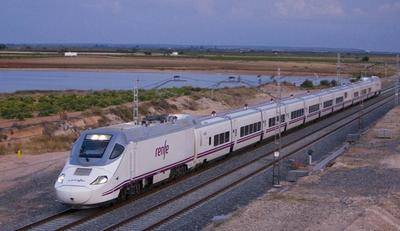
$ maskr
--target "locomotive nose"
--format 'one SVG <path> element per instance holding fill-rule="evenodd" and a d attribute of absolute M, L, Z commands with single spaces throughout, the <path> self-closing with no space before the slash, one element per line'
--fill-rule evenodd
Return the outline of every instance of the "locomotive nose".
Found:
<path fill-rule="evenodd" d="M 78 205 L 86 203 L 91 197 L 92 193 L 90 189 L 86 187 L 82 186 L 61 186 L 56 188 L 56 194 L 58 199 L 62 202 L 68 204 L 74 204 Z"/>

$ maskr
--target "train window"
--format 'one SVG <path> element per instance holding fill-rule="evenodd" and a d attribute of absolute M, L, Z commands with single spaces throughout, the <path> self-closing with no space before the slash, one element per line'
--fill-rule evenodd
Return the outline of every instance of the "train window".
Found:
<path fill-rule="evenodd" d="M 219 143 L 219 135 L 214 135 L 214 146 L 217 146 Z"/>
<path fill-rule="evenodd" d="M 110 159 L 114 159 L 118 157 L 122 154 L 124 150 L 124 146 L 123 146 L 119 144 L 115 144 L 114 148 L 110 156 Z"/>
<path fill-rule="evenodd" d="M 249 125 L 245 126 L 245 135 L 248 135 L 249 133 L 249 126 L 247 126 Z"/>
<path fill-rule="evenodd" d="M 343 97 L 340 97 L 336 98 L 336 104 L 342 103 L 343 101 Z"/>
<path fill-rule="evenodd" d="M 220 134 L 219 135 L 219 144 L 221 144 L 225 142 L 225 135 L 226 134 L 222 133 Z"/>
<path fill-rule="evenodd" d="M 250 134 L 254 132 L 254 124 L 250 124 L 249 127 L 249 132 Z"/>
<path fill-rule="evenodd" d="M 229 137 L 230 133 L 229 132 L 225 132 L 225 142 L 229 142 Z"/>
<path fill-rule="evenodd" d="M 213 138 L 209 137 L 209 145 L 211 145 L 211 139 Z"/>
<path fill-rule="evenodd" d="M 354 97 L 359 97 L 359 92 L 354 92 Z"/>
<path fill-rule="evenodd" d="M 246 128 L 242 127 L 240 129 L 240 137 L 243 137 L 245 134 L 245 129 Z"/>
<path fill-rule="evenodd" d="M 275 122 L 276 118 L 277 117 L 272 117 L 274 118 L 270 118 L 269 121 L 269 127 L 275 126 L 276 120 Z"/>
<path fill-rule="evenodd" d="M 304 115 L 304 109 L 301 109 L 291 112 L 291 119 L 294 119 L 300 117 Z"/>
<path fill-rule="evenodd" d="M 258 131 L 262 130 L 261 129 L 261 122 L 256 123 L 258 124 Z"/>
<path fill-rule="evenodd" d="M 333 100 L 327 100 L 329 101 L 325 101 L 323 104 L 323 108 L 325 108 L 329 107 L 333 105 Z"/>
<path fill-rule="evenodd" d="M 285 115 L 281 115 L 281 122 L 284 123 L 285 121 Z"/>
<path fill-rule="evenodd" d="M 363 89 L 361 93 L 363 95 L 365 95 L 367 93 L 367 89 Z"/>
<path fill-rule="evenodd" d="M 371 92 L 371 88 L 368 88 L 368 92 L 370 93 Z"/>
<path fill-rule="evenodd" d="M 314 112 L 319 111 L 319 109 L 320 105 L 318 104 L 313 105 L 309 106 L 309 113 L 313 113 Z"/>
<path fill-rule="evenodd" d="M 348 93 L 346 92 L 345 91 L 344 98 L 347 98 L 348 97 Z"/>

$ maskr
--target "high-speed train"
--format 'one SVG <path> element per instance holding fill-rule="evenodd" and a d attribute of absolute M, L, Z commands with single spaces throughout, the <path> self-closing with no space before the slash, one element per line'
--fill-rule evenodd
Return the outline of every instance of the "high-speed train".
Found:
<path fill-rule="evenodd" d="M 162 123 L 157 123 L 142 125 L 127 123 L 84 131 L 73 145 L 70 156 L 55 184 L 55 189 L 58 200 L 63 203 L 78 206 L 95 205 L 123 198 L 130 194 L 141 192 L 143 188 L 155 183 L 184 174 L 187 170 L 207 161 L 220 157 L 234 151 L 256 143 L 275 135 L 279 130 L 283 132 L 350 106 L 379 94 L 381 90 L 381 80 L 377 77 L 370 77 L 358 82 L 303 95 L 283 99 L 278 103 L 273 101 L 254 106 L 199 118 L 194 118 L 188 115 L 177 115 Z"/>

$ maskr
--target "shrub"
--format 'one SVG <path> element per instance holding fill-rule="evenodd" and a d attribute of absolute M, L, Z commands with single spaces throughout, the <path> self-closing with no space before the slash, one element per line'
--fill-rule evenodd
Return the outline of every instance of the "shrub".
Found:
<path fill-rule="evenodd" d="M 313 88 L 314 86 L 313 82 L 310 80 L 306 79 L 300 86 L 303 88 L 309 89 L 307 88 Z"/>
<path fill-rule="evenodd" d="M 330 84 L 329 80 L 321 80 L 320 82 L 320 86 L 329 87 L 330 85 Z"/>

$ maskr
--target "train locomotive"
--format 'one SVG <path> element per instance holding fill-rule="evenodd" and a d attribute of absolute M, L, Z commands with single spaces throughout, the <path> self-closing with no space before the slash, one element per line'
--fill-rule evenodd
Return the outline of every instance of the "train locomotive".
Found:
<path fill-rule="evenodd" d="M 370 77 L 358 82 L 303 95 L 290 97 L 283 99 L 279 102 L 271 101 L 254 106 L 198 118 L 187 115 L 177 115 L 166 117 L 163 122 L 138 125 L 127 123 L 83 131 L 73 145 L 69 159 L 55 182 L 55 189 L 57 198 L 60 202 L 76 206 L 91 206 L 126 198 L 127 195 L 138 193 L 144 188 L 167 179 L 179 176 L 198 165 L 261 141 L 277 134 L 279 130 L 283 132 L 351 106 L 375 96 L 381 92 L 381 82 L 379 77 Z"/>

